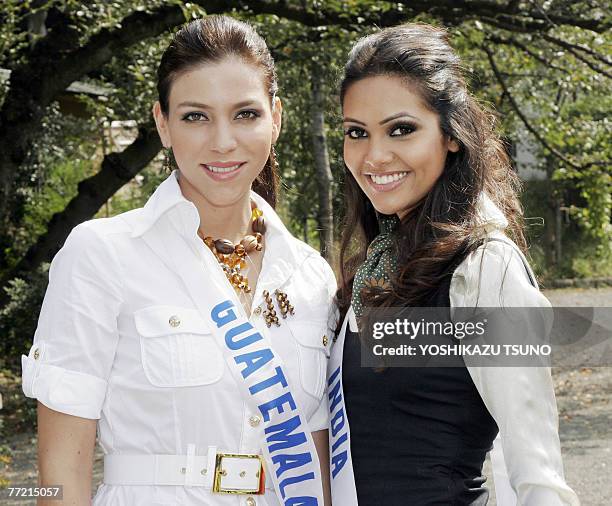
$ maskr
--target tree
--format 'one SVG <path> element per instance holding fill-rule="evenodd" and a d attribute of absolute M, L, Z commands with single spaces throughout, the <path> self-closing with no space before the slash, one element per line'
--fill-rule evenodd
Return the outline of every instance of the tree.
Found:
<path fill-rule="evenodd" d="M 252 15 L 265 13 L 293 20 L 307 26 L 331 25 L 349 27 L 373 25 L 386 26 L 424 13 L 438 18 L 451 26 L 477 18 L 494 27 L 517 33 L 538 33 L 552 44 L 563 45 L 564 41 L 546 33 L 552 27 L 564 24 L 603 33 L 609 26 L 609 20 L 600 14 L 601 9 L 589 2 L 551 2 L 545 9 L 536 2 L 471 0 L 452 1 L 445 0 L 389 3 L 368 1 L 330 2 L 202 1 L 189 4 L 149 1 L 132 13 L 131 2 L 115 2 L 111 5 L 94 3 L 88 8 L 78 3 L 54 1 L 48 2 L 30 12 L 28 6 L 14 0 L 9 2 L 4 17 L 14 21 L 5 27 L 2 62 L 13 71 L 0 113 L 0 236 L 5 241 L 0 252 L 0 269 L 8 267 L 4 251 L 17 217 L 10 211 L 21 207 L 15 204 L 15 185 L 34 138 L 39 131 L 46 107 L 72 82 L 95 71 L 124 49 L 140 41 L 159 35 L 183 22 L 193 5 L 199 6 L 209 14 L 234 10 Z M 32 46 L 28 47 L 24 35 L 20 33 L 13 48 L 9 36 L 20 20 L 37 14 L 42 10 L 48 11 L 53 22 Z M 570 48 L 588 62 L 591 57 L 601 60 L 599 55 L 578 45 Z M 101 28 L 95 32 L 96 20 Z"/>

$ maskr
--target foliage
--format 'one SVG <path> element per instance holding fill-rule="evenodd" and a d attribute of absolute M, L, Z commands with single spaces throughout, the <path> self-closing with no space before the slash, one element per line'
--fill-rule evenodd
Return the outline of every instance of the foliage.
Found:
<path fill-rule="evenodd" d="M 10 368 L 17 371 L 21 363 L 21 353 L 27 353 L 36 329 L 38 316 L 48 281 L 48 275 L 49 263 L 44 263 L 37 271 L 31 272 L 26 279 L 19 278 L 11 281 L 9 286 L 5 287 L 10 299 L 9 303 L 0 309 L 0 332 L 2 336 L 0 352 L 0 368 Z"/>
<path fill-rule="evenodd" d="M 0 369 L 0 391 L 2 392 L 3 408 L 0 412 L 0 441 L 6 441 L 17 432 L 32 431 L 36 429 L 36 419 L 37 403 L 35 399 L 24 396 L 22 389 L 20 375 L 8 369 Z M 8 466 L 12 460 L 12 453 L 9 447 L 0 444 L 0 489 L 2 488 L 3 482 L 3 470 L 4 465 Z"/>
<path fill-rule="evenodd" d="M 549 281 L 560 278 L 579 278 L 612 277 L 612 245 L 609 237 L 607 244 L 594 238 L 575 220 L 570 220 L 568 215 L 562 222 L 562 260 L 557 264 L 551 264 L 547 262 L 545 217 L 549 214 L 548 204 L 551 181 L 533 181 L 526 185 L 521 199 L 525 209 L 527 238 L 530 245 L 529 256 L 536 273 L 546 286 Z"/>
<path fill-rule="evenodd" d="M 105 135 L 94 116 L 86 119 L 65 115 L 60 112 L 58 103 L 54 103 L 45 115 L 43 133 L 35 142 L 27 161 L 28 181 L 22 182 L 20 191 L 23 199 L 23 206 L 20 217 L 22 224 L 14 238 L 9 254 L 14 262 L 18 259 L 45 229 L 46 224 L 54 213 L 61 211 L 77 192 L 77 186 L 80 181 L 96 172 L 100 159 L 100 139 Z"/>
<path fill-rule="evenodd" d="M 530 34 L 511 34 L 502 30 L 493 30 L 478 22 L 463 24 L 457 31 L 464 39 L 458 41 L 465 61 L 470 62 L 476 85 L 484 101 L 493 104 L 502 119 L 504 130 L 510 134 L 525 131 L 520 112 L 541 138 L 535 140 L 531 132 L 527 141 L 536 146 L 540 168 L 548 173 L 552 192 L 568 196 L 566 190 L 578 189 L 581 200 L 566 200 L 565 205 L 570 208 L 572 217 L 593 240 L 606 244 L 612 232 L 610 221 L 612 210 L 612 181 L 610 171 L 610 161 L 612 150 L 609 140 L 612 131 L 609 115 L 612 108 L 612 100 L 609 94 L 609 76 L 593 70 L 593 66 L 605 72 L 606 64 L 572 47 L 586 47 L 603 55 L 610 54 L 612 38 L 609 34 L 598 34 L 570 27 L 551 28 L 543 39 Z M 494 58 L 501 75 L 497 77 L 482 52 L 496 43 Z M 570 50 L 561 48 L 558 44 L 571 44 Z M 507 90 L 500 86 L 499 78 L 504 80 Z M 512 101 L 520 105 L 520 111 L 515 108 Z M 563 158 L 556 156 L 553 150 L 561 154 Z"/>

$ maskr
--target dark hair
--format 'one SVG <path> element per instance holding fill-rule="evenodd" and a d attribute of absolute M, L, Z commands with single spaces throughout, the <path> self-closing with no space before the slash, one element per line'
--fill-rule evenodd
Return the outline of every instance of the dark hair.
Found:
<path fill-rule="evenodd" d="M 163 54 L 157 72 L 157 89 L 162 112 L 167 116 L 169 111 L 169 98 L 172 82 L 180 75 L 207 62 L 217 62 L 227 57 L 234 56 L 240 57 L 246 62 L 254 65 L 262 70 L 271 105 L 278 90 L 277 80 L 274 62 L 266 43 L 250 24 L 225 16 L 214 15 L 192 21 L 181 28 L 175 35 Z M 271 206 L 275 208 L 279 181 L 275 152 L 272 146 L 268 161 L 253 185 L 253 190 L 262 196 Z"/>
<path fill-rule="evenodd" d="M 416 89 L 430 109 L 438 114 L 442 132 L 459 143 L 459 152 L 448 152 L 443 172 L 430 192 L 401 222 L 396 236 L 399 272 L 392 274 L 391 290 L 369 290 L 364 294 L 370 306 L 417 306 L 425 304 L 462 259 L 481 244 L 477 231 L 478 225 L 477 204 L 481 193 L 486 194 L 503 212 L 509 223 L 508 232 L 522 250 L 526 249 L 522 223 L 522 210 L 517 194 L 521 184 L 510 163 L 504 144 L 494 130 L 494 115 L 483 108 L 468 91 L 460 60 L 451 47 L 446 30 L 423 24 L 410 23 L 386 29 L 359 40 L 350 52 L 340 90 L 341 104 L 350 85 L 364 78 L 385 75 L 401 77 L 412 89 Z M 340 249 L 341 284 L 338 293 L 338 301 L 343 315 L 350 304 L 353 280 L 357 267 L 365 260 L 367 246 L 380 231 L 374 208 L 345 165 L 345 195 L 347 212 Z"/>

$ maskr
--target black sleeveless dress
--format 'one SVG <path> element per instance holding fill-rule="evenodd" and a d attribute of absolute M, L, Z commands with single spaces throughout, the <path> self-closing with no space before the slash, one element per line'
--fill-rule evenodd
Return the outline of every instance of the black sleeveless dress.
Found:
<path fill-rule="evenodd" d="M 351 431 L 351 451 L 358 497 L 360 506 L 479 506 L 487 504 L 489 494 L 482 472 L 483 462 L 499 429 L 486 408 L 465 367 L 388 368 L 381 372 L 361 367 L 359 336 L 347 329 L 343 355 L 343 384 L 346 410 Z M 426 305 L 432 307 L 450 307 L 449 291 L 450 275 Z"/>

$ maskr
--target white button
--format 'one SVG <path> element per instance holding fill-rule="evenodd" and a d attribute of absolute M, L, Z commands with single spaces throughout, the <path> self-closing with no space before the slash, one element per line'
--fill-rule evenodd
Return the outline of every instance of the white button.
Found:
<path fill-rule="evenodd" d="M 260 424 L 261 420 L 260 416 L 254 415 L 249 418 L 249 423 L 252 427 L 256 427 Z"/>
<path fill-rule="evenodd" d="M 254 310 L 254 314 L 258 316 L 261 314 L 262 310 L 262 308 L 258 306 Z"/>
<path fill-rule="evenodd" d="M 39 358 L 40 354 L 39 350 L 40 349 L 36 348 L 33 355 L 34 359 L 37 360 Z"/>
<path fill-rule="evenodd" d="M 246 506 L 256 506 L 256 502 L 254 498 L 252 497 L 248 497 L 246 500 Z"/>
<path fill-rule="evenodd" d="M 171 327 L 177 327 L 179 326 L 181 322 L 180 318 L 176 315 L 172 315 L 169 319 L 169 323 Z"/>

